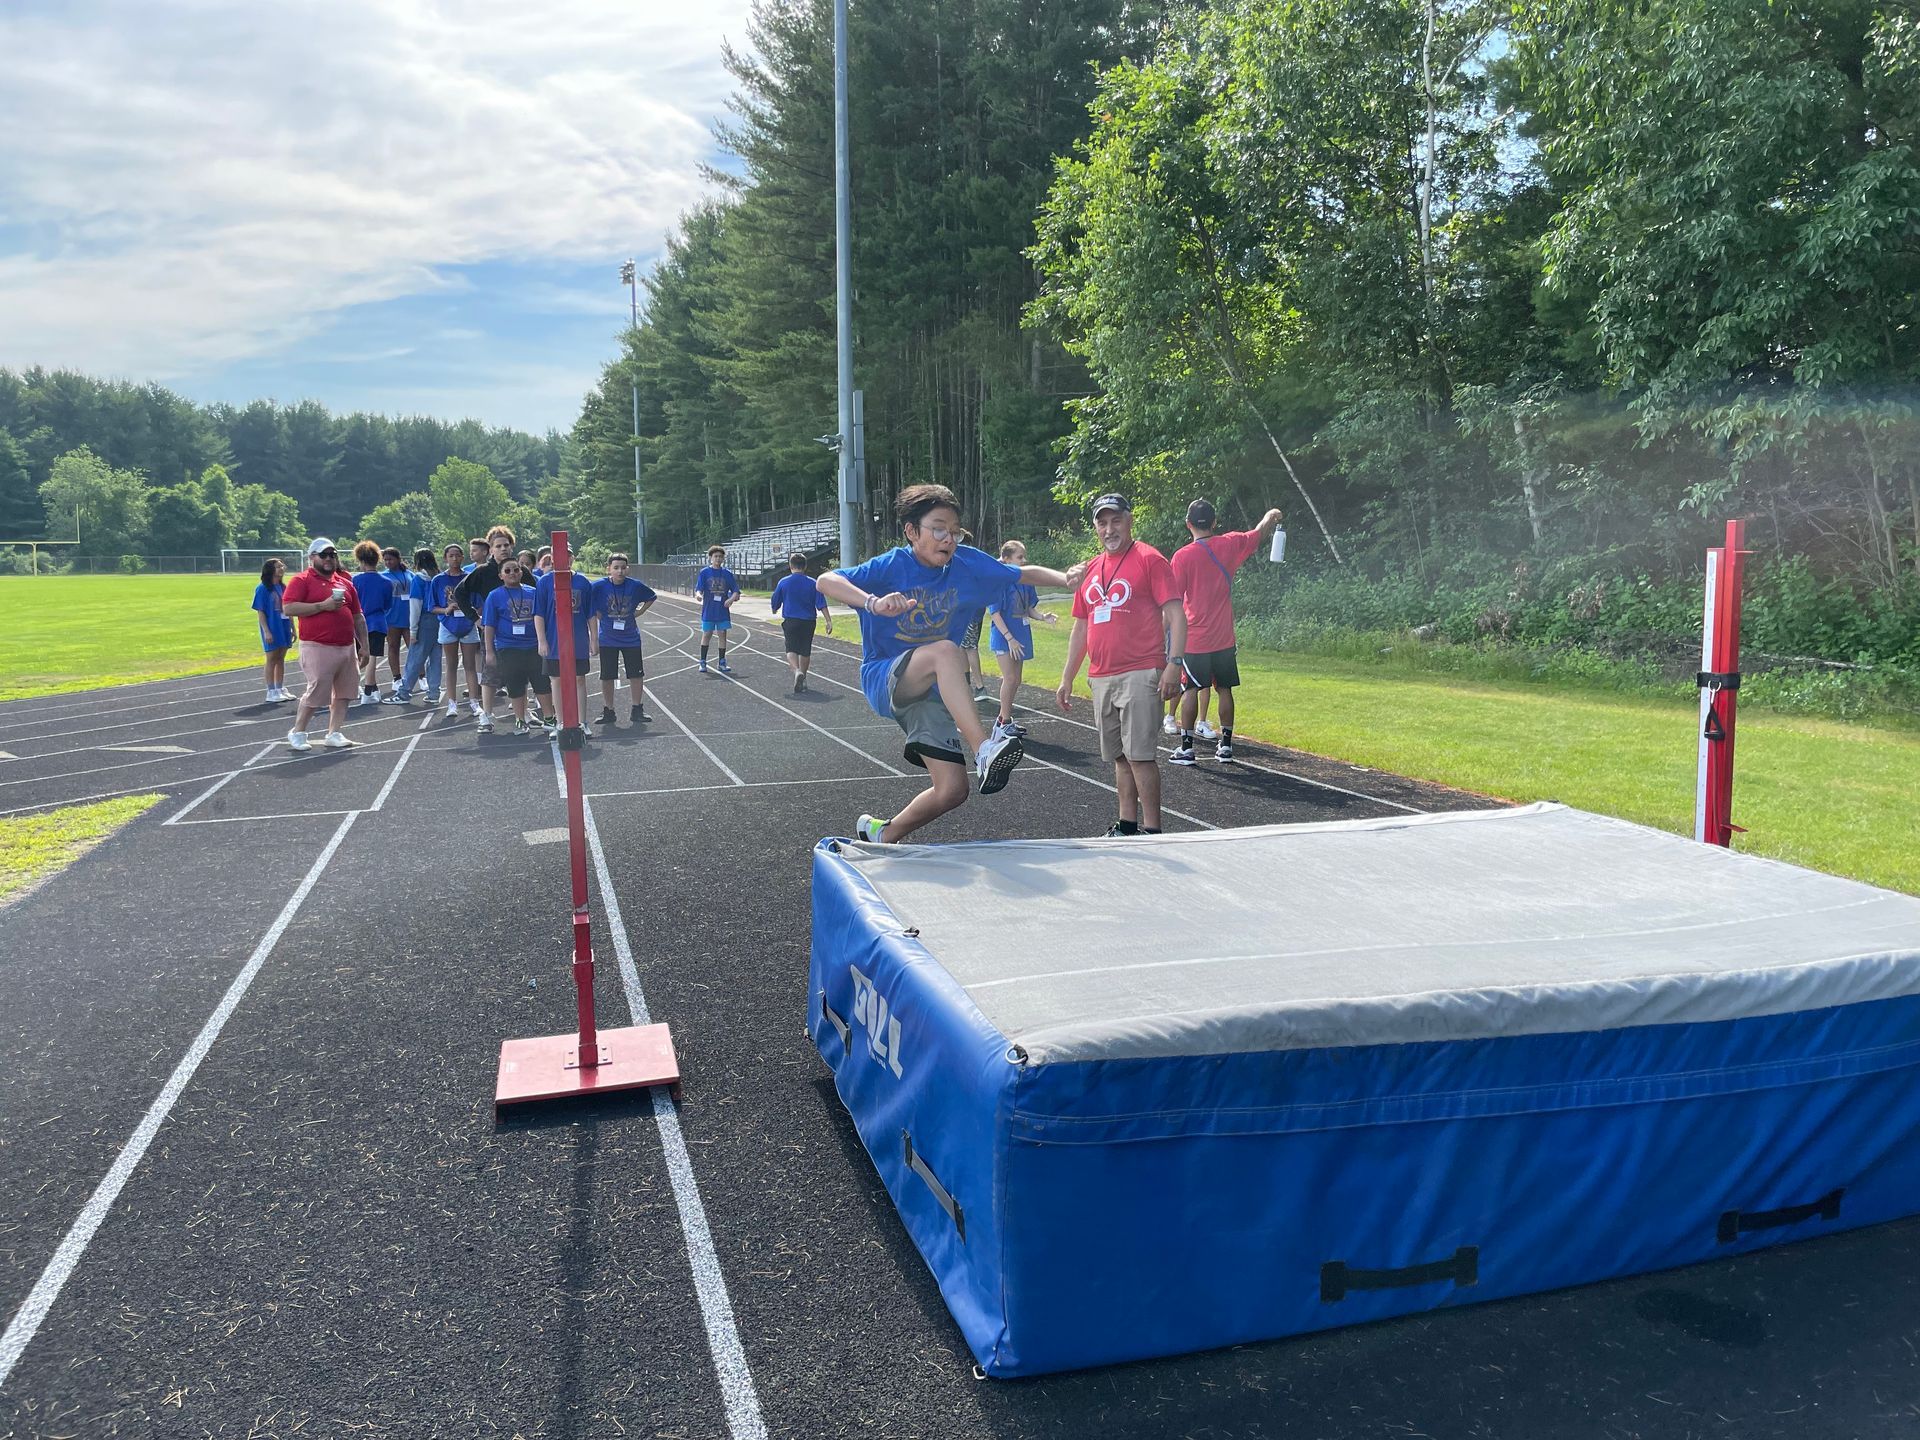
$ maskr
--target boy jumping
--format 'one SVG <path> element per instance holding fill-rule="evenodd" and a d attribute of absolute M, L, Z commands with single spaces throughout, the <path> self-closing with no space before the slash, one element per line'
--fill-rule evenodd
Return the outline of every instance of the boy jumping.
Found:
<path fill-rule="evenodd" d="M 1021 739 L 1011 734 L 989 735 L 975 707 L 957 635 L 972 612 L 1000 599 L 1011 585 L 1022 583 L 1072 589 L 1077 585 L 1085 565 L 1064 574 L 1044 567 L 1005 565 L 978 549 L 961 544 L 958 500 L 948 487 L 923 483 L 901 491 L 894 509 L 906 543 L 851 569 L 826 573 L 817 583 L 822 594 L 859 612 L 863 649 L 862 688 L 875 714 L 895 720 L 906 737 L 905 759 L 927 770 L 931 784 L 890 821 L 863 814 L 857 827 L 860 840 L 895 843 L 966 801 L 968 786 L 962 741 L 972 753 L 981 794 L 1001 790 L 1023 754 Z"/>

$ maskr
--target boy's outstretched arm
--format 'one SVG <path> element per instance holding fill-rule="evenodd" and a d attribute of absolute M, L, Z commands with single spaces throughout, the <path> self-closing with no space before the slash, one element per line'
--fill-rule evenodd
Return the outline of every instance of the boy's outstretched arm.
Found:
<path fill-rule="evenodd" d="M 1071 590 L 1076 588 L 1086 571 L 1088 562 L 1083 560 L 1065 572 L 1038 565 L 1026 565 L 1019 567 L 1021 582 L 1030 585 Z"/>
<path fill-rule="evenodd" d="M 821 593 L 852 608 L 890 617 L 897 617 L 913 607 L 914 602 L 912 597 L 902 592 L 881 596 L 871 595 L 838 571 L 831 571 L 821 576 L 817 583 Z"/>

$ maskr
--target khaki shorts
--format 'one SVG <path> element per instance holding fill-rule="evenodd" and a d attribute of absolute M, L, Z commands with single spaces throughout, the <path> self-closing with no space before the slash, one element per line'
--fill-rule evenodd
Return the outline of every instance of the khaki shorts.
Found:
<path fill-rule="evenodd" d="M 1162 708 L 1158 685 L 1160 672 L 1157 668 L 1090 677 L 1094 713 L 1102 759 L 1111 762 L 1124 758 L 1133 762 L 1157 761 Z"/>
<path fill-rule="evenodd" d="M 301 669 L 308 682 L 302 701 L 316 709 L 328 706 L 334 700 L 349 700 L 358 693 L 359 687 L 356 647 L 350 644 L 345 646 L 317 644 L 303 641 L 298 652 Z"/>

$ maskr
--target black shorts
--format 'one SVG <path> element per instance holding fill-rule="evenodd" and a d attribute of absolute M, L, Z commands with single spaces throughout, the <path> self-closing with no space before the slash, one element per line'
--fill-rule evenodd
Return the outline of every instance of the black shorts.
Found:
<path fill-rule="evenodd" d="M 1237 687 L 1241 682 L 1237 666 L 1237 648 L 1229 647 L 1223 650 L 1185 655 L 1183 663 L 1183 689 L 1196 691 L 1211 687 L 1229 689 Z"/>
<path fill-rule="evenodd" d="M 601 679 L 607 681 L 617 680 L 623 664 L 628 679 L 640 679 L 644 675 L 642 646 L 603 646 L 599 653 L 599 671 Z"/>
<path fill-rule="evenodd" d="M 496 650 L 496 663 L 493 669 L 494 683 L 503 688 L 511 699 L 523 696 L 531 685 L 536 693 L 546 693 L 547 689 L 541 671 L 540 658 L 536 650 L 529 648 L 504 648 Z"/>
<path fill-rule="evenodd" d="M 574 673 L 579 676 L 586 676 L 590 671 L 591 657 L 582 653 L 574 658 Z M 554 677 L 561 675 L 560 663 L 557 659 L 549 658 L 543 664 L 544 675 Z"/>
<path fill-rule="evenodd" d="M 803 618 L 783 618 L 782 625 L 786 653 L 803 657 L 811 656 L 817 622 L 813 617 Z"/>

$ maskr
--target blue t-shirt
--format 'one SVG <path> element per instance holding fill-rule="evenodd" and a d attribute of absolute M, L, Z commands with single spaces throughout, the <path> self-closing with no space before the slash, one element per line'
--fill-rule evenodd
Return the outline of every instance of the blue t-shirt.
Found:
<path fill-rule="evenodd" d="M 716 623 L 730 620 L 729 604 L 741 594 L 735 574 L 729 568 L 708 566 L 703 568 L 696 577 L 695 590 L 702 598 L 702 623 Z"/>
<path fill-rule="evenodd" d="M 281 600 L 284 585 L 270 586 L 263 582 L 256 585 L 251 608 L 264 615 L 267 631 L 278 649 L 291 647 L 293 637 L 292 622 L 283 614 Z"/>
<path fill-rule="evenodd" d="M 772 596 L 772 610 L 784 619 L 810 619 L 827 608 L 827 601 L 819 594 L 817 583 L 809 574 L 791 572 L 776 584 Z"/>
<path fill-rule="evenodd" d="M 407 629 L 410 624 L 410 602 L 412 574 L 404 568 L 396 570 L 390 568 L 383 572 L 393 590 L 385 622 L 387 629 Z"/>
<path fill-rule="evenodd" d="M 357 572 L 350 578 L 359 597 L 369 633 L 384 633 L 387 626 L 387 618 L 392 602 L 392 588 L 385 572 Z"/>
<path fill-rule="evenodd" d="M 427 593 L 427 609 L 452 604 L 452 593 L 463 577 L 463 572 L 446 572 L 432 576 Z M 456 607 L 447 613 L 423 618 L 432 620 L 445 627 L 448 634 L 462 638 L 472 633 L 471 618 L 462 610 Z"/>
<path fill-rule="evenodd" d="M 593 583 L 576 573 L 572 575 L 570 588 L 573 628 L 573 655 L 576 661 L 588 656 L 588 622 L 593 600 Z M 545 621 L 552 658 L 558 658 L 559 639 L 556 620 L 557 592 L 555 572 L 546 572 L 540 576 L 535 588 L 537 612 Z"/>
<path fill-rule="evenodd" d="M 915 606 L 900 617 L 884 617 L 864 610 L 858 611 L 863 641 L 862 687 L 872 709 L 884 718 L 893 716 L 886 692 L 892 667 L 899 657 L 922 644 L 941 639 L 958 640 L 974 612 L 1001 599 L 1010 585 L 1020 582 L 1020 571 L 975 548 L 961 545 L 943 570 L 921 565 L 909 547 L 901 546 L 842 573 L 863 591 L 880 597 L 898 591 L 913 597 Z"/>
<path fill-rule="evenodd" d="M 617 585 L 610 579 L 599 580 L 592 585 L 591 613 L 598 617 L 598 636 L 601 647 L 638 648 L 642 643 L 636 612 L 639 607 L 657 599 L 656 592 L 639 580 L 630 577 Z"/>
<path fill-rule="evenodd" d="M 534 590 L 522 584 L 509 587 L 497 587 L 486 596 L 482 611 L 482 625 L 494 628 L 494 644 L 496 649 L 536 649 L 537 643 L 534 622 L 536 599 Z"/>
<path fill-rule="evenodd" d="M 1037 605 L 1037 589 L 1027 584 L 1016 584 L 1009 587 L 1002 599 L 988 607 L 989 612 L 998 614 L 1014 638 L 1019 642 L 1026 657 L 1031 658 L 1033 653 L 1031 625 L 1027 617 Z M 989 622 L 991 650 L 997 654 L 1007 653 L 1007 639 Z"/>

